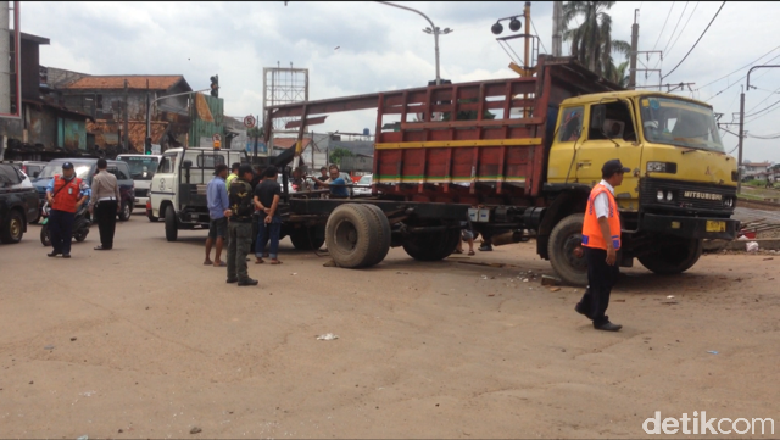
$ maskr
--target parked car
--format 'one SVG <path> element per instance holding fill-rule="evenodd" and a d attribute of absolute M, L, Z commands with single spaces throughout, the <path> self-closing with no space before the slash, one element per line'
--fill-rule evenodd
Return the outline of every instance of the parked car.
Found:
<path fill-rule="evenodd" d="M 21 171 L 15 166 L 3 162 L 0 166 L 0 244 L 18 243 L 27 229 L 28 223 L 33 219 L 37 220 L 39 211 L 39 201 L 34 188 L 21 186 L 24 179 Z"/>
<path fill-rule="evenodd" d="M 31 182 L 37 181 L 37 177 L 43 169 L 49 162 L 37 161 L 21 161 L 21 170 L 29 177 Z"/>
<path fill-rule="evenodd" d="M 62 163 L 67 162 L 73 163 L 76 176 L 84 180 L 88 185 L 92 185 L 92 180 L 97 170 L 97 159 L 93 158 L 63 158 L 53 160 L 47 164 L 38 176 L 38 180 L 34 184 L 37 190 L 42 204 L 45 198 L 46 190 L 49 184 L 54 177 L 61 174 L 62 170 Z M 119 220 L 126 221 L 129 219 L 134 207 L 134 184 L 130 174 L 129 168 L 126 162 L 110 160 L 107 163 L 107 171 L 115 175 L 119 185 L 120 193 L 122 200 L 122 209 L 117 215 Z"/>
<path fill-rule="evenodd" d="M 353 190 L 353 195 L 372 195 L 372 187 L 354 187 Z M 373 175 L 366 175 L 361 177 L 357 184 L 360 185 L 372 185 L 373 181 Z"/>

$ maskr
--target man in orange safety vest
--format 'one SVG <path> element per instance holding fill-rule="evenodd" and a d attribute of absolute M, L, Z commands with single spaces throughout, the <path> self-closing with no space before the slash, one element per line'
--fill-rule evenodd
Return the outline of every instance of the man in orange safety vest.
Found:
<path fill-rule="evenodd" d="M 587 265 L 589 288 L 575 307 L 576 311 L 591 319 L 596 329 L 608 331 L 619 331 L 623 326 L 611 323 L 606 315 L 610 295 L 619 271 L 616 261 L 616 254 L 621 246 L 621 229 L 618 208 L 614 195 L 614 187 L 622 184 L 624 173 L 629 172 L 618 159 L 606 161 L 602 168 L 602 181 L 592 189 L 587 202 L 582 233 L 582 241 Z"/>

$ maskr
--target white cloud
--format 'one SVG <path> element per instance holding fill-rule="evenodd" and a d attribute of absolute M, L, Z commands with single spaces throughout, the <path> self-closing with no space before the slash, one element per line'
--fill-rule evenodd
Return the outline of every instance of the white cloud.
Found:
<path fill-rule="evenodd" d="M 53 44 L 41 47 L 41 63 L 45 65 L 92 73 L 137 74 L 182 73 L 194 89 L 208 88 L 210 76 L 218 72 L 227 114 L 238 116 L 262 111 L 262 67 L 293 65 L 310 69 L 310 99 L 319 99 L 425 85 L 435 76 L 433 38 L 421 31 L 429 24 L 418 15 L 374 2 L 292 2 L 273 1 L 269 2 L 24 2 L 22 11 L 24 31 L 50 38 Z M 780 16 L 780 5 L 776 2 L 729 2 L 689 58 L 663 83 L 696 82 L 694 96 L 705 100 L 738 80 L 737 84 L 710 100 L 716 111 L 727 114 L 722 121 L 730 121 L 731 113 L 739 110 L 739 91 L 747 68 L 707 86 L 701 87 L 749 63 L 777 45 L 774 18 Z M 507 66 L 514 53 L 523 56 L 521 39 L 509 42 L 513 51 L 500 48 L 489 28 L 497 18 L 521 14 L 523 2 L 397 2 L 425 11 L 439 28 L 452 27 L 453 33 L 440 36 L 441 76 L 457 82 L 516 76 Z M 667 49 L 663 60 L 641 58 L 641 64 L 661 68 L 664 76 L 680 61 L 708 24 L 721 2 L 690 2 L 683 16 L 684 2 L 675 2 L 669 21 L 665 21 L 673 2 L 617 2 L 612 9 L 614 39 L 629 40 L 635 9 L 640 8 L 640 50 Z M 778 100 L 771 92 L 780 88 L 780 69 L 758 70 L 750 79 L 760 89 L 748 91 L 746 109 L 756 111 Z M 375 128 L 375 116 L 371 111 L 331 116 L 317 131 L 359 132 L 365 127 Z M 552 2 L 532 2 L 531 13 L 534 24 L 531 31 L 540 33 L 543 54 L 551 48 Z M 780 152 L 773 148 L 775 141 L 746 139 L 744 158 L 780 161 Z M 775 111 L 745 125 L 752 134 L 762 135 L 775 133 L 780 112 Z M 638 73 L 639 84 L 657 83 L 657 77 Z M 735 136 L 725 135 L 726 147 L 737 145 Z M 762 61 L 780 54 L 780 49 Z"/>

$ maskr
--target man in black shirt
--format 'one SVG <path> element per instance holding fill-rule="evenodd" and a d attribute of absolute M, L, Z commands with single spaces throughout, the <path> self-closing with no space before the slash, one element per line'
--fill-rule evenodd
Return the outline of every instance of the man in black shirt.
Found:
<path fill-rule="evenodd" d="M 282 222 L 277 210 L 281 192 L 278 181 L 278 169 L 274 166 L 269 166 L 264 173 L 264 179 L 255 189 L 255 203 L 258 209 L 263 211 L 264 215 L 259 216 L 257 231 L 256 246 L 256 264 L 264 263 L 263 258 L 263 249 L 266 241 L 266 237 L 270 238 L 271 245 L 268 254 L 271 260 L 271 264 L 280 264 L 278 257 L 279 236 Z"/>
<path fill-rule="evenodd" d="M 240 286 L 253 286 L 258 284 L 257 280 L 250 278 L 247 273 L 246 256 L 250 252 L 251 242 L 251 223 L 253 219 L 254 207 L 251 184 L 252 176 L 252 168 L 246 164 L 239 167 L 239 174 L 232 182 L 229 188 L 228 196 L 230 208 L 230 222 L 228 226 L 230 239 L 228 252 L 227 283 L 236 283 Z"/>

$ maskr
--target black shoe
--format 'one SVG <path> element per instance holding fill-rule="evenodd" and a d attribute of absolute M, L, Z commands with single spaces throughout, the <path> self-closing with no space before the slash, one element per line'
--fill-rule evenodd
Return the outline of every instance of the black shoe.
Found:
<path fill-rule="evenodd" d="M 53 251 L 46 255 L 49 257 L 55 257 L 61 255 L 62 253 L 57 251 Z"/>
<path fill-rule="evenodd" d="M 71 255 L 68 253 L 63 253 L 62 256 L 64 258 L 71 258 Z"/>
<path fill-rule="evenodd" d="M 247 277 L 247 278 L 242 279 L 238 280 L 238 285 L 241 286 L 254 286 L 258 284 L 258 281 Z"/>
<path fill-rule="evenodd" d="M 594 324 L 594 328 L 601 330 L 613 332 L 616 332 L 620 330 L 623 326 L 619 324 L 614 324 L 608 321 L 598 324 Z"/>
<path fill-rule="evenodd" d="M 479 251 L 492 251 L 492 246 L 490 245 L 482 245 L 479 247 Z"/>
<path fill-rule="evenodd" d="M 589 313 L 587 311 L 583 310 L 581 303 L 577 303 L 574 308 L 575 312 L 579 313 L 590 319 Z"/>
<path fill-rule="evenodd" d="M 231 284 L 237 283 L 238 281 L 238 279 L 236 278 L 228 278 L 226 281 L 226 283 Z"/>
<path fill-rule="evenodd" d="M 101 245 L 93 247 L 95 248 L 93 249 L 97 251 L 107 250 L 111 250 L 111 248 L 109 247 L 104 247 Z"/>

